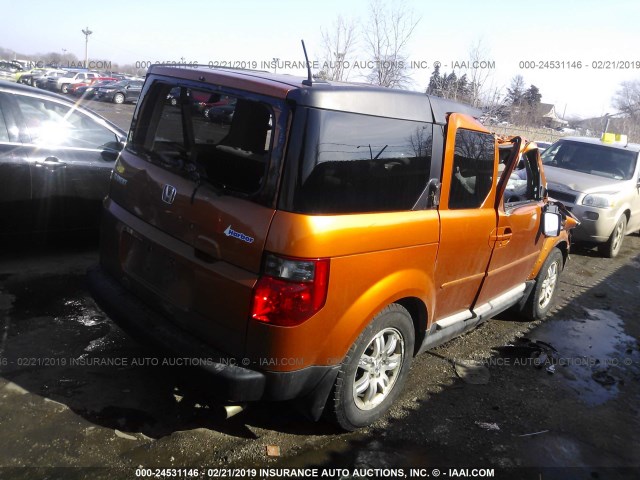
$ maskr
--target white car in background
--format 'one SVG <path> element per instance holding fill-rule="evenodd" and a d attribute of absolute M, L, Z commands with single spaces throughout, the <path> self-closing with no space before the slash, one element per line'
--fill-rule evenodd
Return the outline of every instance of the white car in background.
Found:
<path fill-rule="evenodd" d="M 640 164 L 638 160 L 640 144 L 628 143 L 625 136 L 605 134 L 602 139 L 579 137 L 569 137 L 558 140 L 541 155 L 544 168 L 549 196 L 564 203 L 582 223 L 571 232 L 574 241 L 598 244 L 599 252 L 606 257 L 615 257 L 620 251 L 625 235 L 640 230 Z"/>

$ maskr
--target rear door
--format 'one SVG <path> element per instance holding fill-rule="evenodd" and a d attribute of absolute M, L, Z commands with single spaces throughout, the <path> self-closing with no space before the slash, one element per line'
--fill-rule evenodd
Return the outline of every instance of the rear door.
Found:
<path fill-rule="evenodd" d="M 115 158 L 112 151 L 119 139 L 114 131 L 82 112 L 74 109 L 66 104 L 36 96 L 17 94 L 11 97 L 24 126 L 25 136 L 22 150 L 28 158 L 31 183 L 31 199 L 33 207 L 33 230 L 55 230 L 96 228 L 99 224 L 102 200 L 106 195 Z"/>
<path fill-rule="evenodd" d="M 492 235 L 497 225 L 494 184 L 497 171 L 497 158 L 495 137 L 470 116 L 454 113 L 449 116 L 446 137 L 446 145 L 442 175 L 442 186 L 440 206 L 441 238 L 436 268 L 436 284 L 437 292 L 435 319 L 439 320 L 453 316 L 469 317 L 471 308 L 479 292 L 489 264 L 494 242 Z"/>

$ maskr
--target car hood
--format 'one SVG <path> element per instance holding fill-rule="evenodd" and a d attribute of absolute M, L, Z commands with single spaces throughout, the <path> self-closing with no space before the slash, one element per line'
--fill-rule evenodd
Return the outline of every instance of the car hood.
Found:
<path fill-rule="evenodd" d="M 626 183 L 633 182 L 633 180 L 616 180 L 604 177 L 551 166 L 549 165 L 544 165 L 544 170 L 547 183 L 547 188 L 554 190 L 567 191 L 567 189 L 586 194 L 590 193 L 609 192 L 621 190 Z"/>

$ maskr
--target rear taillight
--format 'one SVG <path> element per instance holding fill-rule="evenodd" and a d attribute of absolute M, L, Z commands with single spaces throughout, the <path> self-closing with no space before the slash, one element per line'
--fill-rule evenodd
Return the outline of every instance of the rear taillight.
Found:
<path fill-rule="evenodd" d="M 253 302 L 251 315 L 254 320 L 280 326 L 293 326 L 298 325 L 308 319 L 323 307 L 326 299 L 329 274 L 329 259 L 302 259 L 282 257 L 270 254 L 265 257 L 264 273 L 253 288 Z"/>

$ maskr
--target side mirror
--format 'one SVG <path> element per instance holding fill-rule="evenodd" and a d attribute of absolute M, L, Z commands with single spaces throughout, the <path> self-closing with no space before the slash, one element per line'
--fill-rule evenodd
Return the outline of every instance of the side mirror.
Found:
<path fill-rule="evenodd" d="M 560 235 L 561 227 L 561 215 L 558 213 L 548 211 L 543 213 L 543 222 L 542 229 L 545 236 L 550 237 L 556 237 Z"/>
<path fill-rule="evenodd" d="M 102 146 L 103 150 L 101 154 L 102 159 L 108 162 L 114 162 L 124 147 L 124 143 L 117 141 L 112 141 L 114 142 L 109 142 Z"/>

